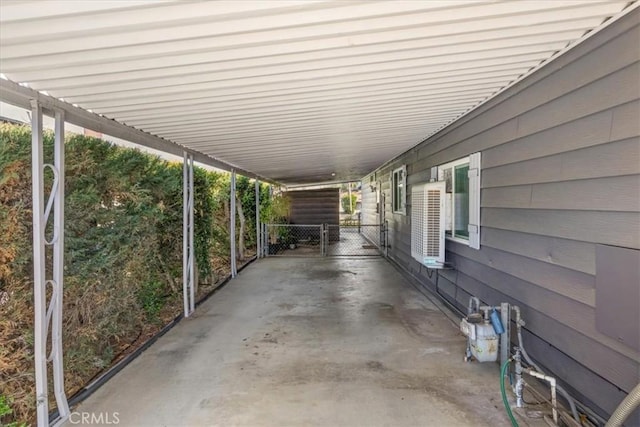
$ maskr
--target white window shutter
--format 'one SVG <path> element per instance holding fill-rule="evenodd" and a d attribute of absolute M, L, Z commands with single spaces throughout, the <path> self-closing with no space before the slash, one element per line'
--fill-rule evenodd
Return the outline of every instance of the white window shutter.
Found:
<path fill-rule="evenodd" d="M 445 187 L 445 182 L 436 182 L 422 185 L 417 185 L 412 188 L 412 203 L 411 216 L 412 238 L 412 256 L 422 264 L 428 266 L 434 266 L 444 263 L 445 257 L 444 203 Z"/>
<path fill-rule="evenodd" d="M 480 152 L 469 155 L 469 170 L 468 174 L 469 178 L 469 222 L 468 226 L 469 240 L 469 247 L 476 249 L 480 249 L 480 203 L 481 181 L 481 153 Z"/>
<path fill-rule="evenodd" d="M 406 165 L 403 165 L 402 170 L 402 189 L 403 189 L 402 193 L 401 204 L 401 211 L 405 216 L 407 212 L 406 210 L 407 190 L 408 192 L 407 183 L 407 176 Z"/>
<path fill-rule="evenodd" d="M 395 195 L 396 191 L 395 184 L 394 175 L 394 171 L 391 171 L 389 178 L 390 187 L 391 191 L 391 211 L 394 212 L 395 210 Z"/>

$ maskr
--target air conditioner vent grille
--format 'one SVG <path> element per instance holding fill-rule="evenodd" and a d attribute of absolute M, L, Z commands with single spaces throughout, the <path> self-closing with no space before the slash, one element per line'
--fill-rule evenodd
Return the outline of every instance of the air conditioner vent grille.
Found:
<path fill-rule="evenodd" d="M 411 193 L 411 232 L 412 236 L 411 247 L 412 257 L 422 264 L 431 265 L 444 263 L 444 204 L 445 182 L 435 182 L 421 185 L 413 185 Z"/>

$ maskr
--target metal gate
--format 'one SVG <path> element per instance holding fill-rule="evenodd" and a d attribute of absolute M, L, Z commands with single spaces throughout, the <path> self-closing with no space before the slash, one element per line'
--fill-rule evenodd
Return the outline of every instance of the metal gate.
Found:
<path fill-rule="evenodd" d="M 271 224 L 263 224 L 263 256 L 289 256 L 293 257 L 298 256 L 304 257 L 315 256 L 323 256 L 324 250 L 324 244 L 323 239 L 324 233 L 324 229 L 323 225 Z"/>
<path fill-rule="evenodd" d="M 313 257 L 332 256 L 376 256 L 385 255 L 387 233 L 384 224 L 327 225 L 262 224 L 262 233 L 263 239 L 262 244 L 263 256 Z"/>
<path fill-rule="evenodd" d="M 326 225 L 326 240 L 327 244 L 326 249 L 326 256 L 377 256 L 381 255 L 381 246 L 383 248 L 384 238 L 381 232 L 382 228 L 380 224 L 368 225 L 358 224 L 360 225 Z"/>

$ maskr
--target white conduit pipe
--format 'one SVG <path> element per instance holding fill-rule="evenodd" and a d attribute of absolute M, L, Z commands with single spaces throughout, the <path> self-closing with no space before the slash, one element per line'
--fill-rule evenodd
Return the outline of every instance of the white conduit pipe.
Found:
<path fill-rule="evenodd" d="M 522 333 L 521 332 L 521 327 L 524 323 L 521 318 L 520 310 L 518 306 L 512 306 L 512 310 L 516 311 L 516 320 L 517 334 L 518 344 L 521 350 L 522 355 L 527 363 L 540 373 L 544 373 L 544 371 L 530 358 L 525 349 L 523 345 Z M 573 399 L 564 388 L 563 389 L 560 385 L 556 385 L 557 390 L 565 399 L 569 403 L 570 409 L 574 419 L 579 423 L 581 422 L 577 410 L 575 403 Z"/>
<path fill-rule="evenodd" d="M 554 377 L 548 376 L 536 371 L 528 368 L 525 372 L 530 375 L 536 378 L 549 382 L 551 390 L 552 411 L 554 423 L 557 425 L 558 423 L 557 400 L 556 395 L 556 380 Z"/>
<path fill-rule="evenodd" d="M 611 416 L 607 423 L 605 427 L 620 427 L 623 423 L 636 408 L 640 407 L 640 383 L 634 387 L 634 388 L 620 404 Z"/>

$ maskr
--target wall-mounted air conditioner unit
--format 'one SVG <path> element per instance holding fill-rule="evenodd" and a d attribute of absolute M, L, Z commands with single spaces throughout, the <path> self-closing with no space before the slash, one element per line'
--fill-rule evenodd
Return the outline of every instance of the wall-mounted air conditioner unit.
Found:
<path fill-rule="evenodd" d="M 424 184 L 412 186 L 411 198 L 411 247 L 412 257 L 425 266 L 433 268 L 442 268 L 445 261 L 445 197 L 446 191 L 445 182 L 433 182 Z"/>

